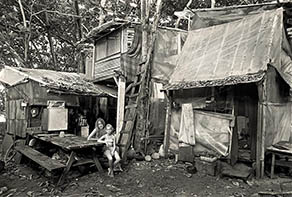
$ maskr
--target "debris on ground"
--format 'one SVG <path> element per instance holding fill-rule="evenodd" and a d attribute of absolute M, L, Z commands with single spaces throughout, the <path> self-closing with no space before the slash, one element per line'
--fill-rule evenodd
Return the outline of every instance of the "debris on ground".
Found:
<path fill-rule="evenodd" d="M 8 188 L 6 187 L 1 187 L 0 190 L 0 195 L 6 193 L 4 192 L 8 191 Z"/>
<path fill-rule="evenodd" d="M 109 191 L 113 192 L 117 192 L 121 191 L 121 189 L 113 185 L 109 184 L 105 186 L 107 187 Z"/>
<path fill-rule="evenodd" d="M 154 152 L 151 156 L 153 159 L 158 160 L 160 157 L 159 153 Z"/>
<path fill-rule="evenodd" d="M 150 155 L 146 155 L 145 157 L 145 161 L 150 162 L 152 159 Z"/>
<path fill-rule="evenodd" d="M 226 176 L 230 177 L 239 178 L 245 180 L 247 180 L 250 175 L 251 175 L 253 171 L 251 167 L 249 167 L 246 165 L 242 163 L 238 163 L 233 166 L 225 162 L 221 162 L 222 169 L 221 170 L 221 174 L 222 176 Z"/>
<path fill-rule="evenodd" d="M 245 181 L 238 179 L 218 176 L 216 177 L 207 175 L 197 171 L 193 163 L 175 162 L 174 160 L 161 158 L 158 160 L 153 159 L 151 162 L 143 161 L 135 161 L 134 159 L 124 166 L 124 171 L 116 175 L 114 179 L 109 178 L 105 173 L 101 173 L 97 171 L 88 171 L 88 174 L 78 175 L 78 169 L 70 175 L 62 186 L 56 187 L 52 177 L 47 177 L 43 176 L 44 172 L 31 166 L 25 165 L 17 165 L 10 163 L 0 174 L 0 196 L 36 196 L 65 196 L 69 197 L 78 196 L 148 196 L 167 196 L 171 194 L 179 196 L 222 196 L 245 197 L 253 195 L 259 196 L 258 191 L 266 191 L 266 188 L 272 188 L 271 192 L 279 191 L 284 192 L 281 188 L 285 188 L 285 192 L 289 192 L 290 183 L 288 178 L 281 182 L 276 179 L 271 179 L 267 178 L 263 180 L 257 180 L 249 179 Z"/>

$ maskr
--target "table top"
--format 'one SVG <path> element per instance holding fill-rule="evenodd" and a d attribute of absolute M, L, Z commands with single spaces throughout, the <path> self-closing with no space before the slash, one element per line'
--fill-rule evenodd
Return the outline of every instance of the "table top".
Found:
<path fill-rule="evenodd" d="M 51 143 L 64 149 L 69 150 L 73 150 L 86 148 L 93 147 L 103 146 L 105 144 L 101 143 L 100 143 L 95 140 L 93 140 L 87 141 L 87 139 L 83 137 L 74 135 L 75 134 L 65 134 L 65 136 L 63 137 L 61 137 L 57 134 L 36 134 L 38 135 L 34 135 L 34 137 L 40 140 Z"/>
<path fill-rule="evenodd" d="M 267 151 L 278 153 L 280 153 L 288 155 L 292 155 L 292 149 L 281 149 L 271 146 L 267 148 Z"/>

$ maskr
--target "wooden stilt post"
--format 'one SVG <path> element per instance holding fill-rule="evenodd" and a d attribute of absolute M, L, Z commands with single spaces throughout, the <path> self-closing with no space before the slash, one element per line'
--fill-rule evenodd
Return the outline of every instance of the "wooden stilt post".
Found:
<path fill-rule="evenodd" d="M 172 101 L 172 99 L 170 95 L 169 96 L 169 92 L 165 92 L 166 104 L 167 105 L 166 112 L 165 128 L 164 135 L 164 150 L 165 156 L 167 159 L 168 155 L 168 152 L 170 144 L 170 133 L 171 117 Z"/>
<path fill-rule="evenodd" d="M 123 124 L 124 118 L 125 100 L 125 93 L 126 85 L 125 78 L 122 76 L 120 76 L 118 82 L 118 94 L 117 111 L 116 128 L 117 142 L 119 139 L 120 134 Z"/>
<path fill-rule="evenodd" d="M 256 178 L 258 179 L 260 178 L 261 168 L 261 162 L 260 158 L 261 154 L 261 145 L 262 137 L 261 139 L 262 131 L 262 109 L 263 107 L 261 101 L 258 104 L 258 118 L 257 129 L 257 133 L 256 154 Z"/>
<path fill-rule="evenodd" d="M 264 174 L 264 169 L 265 151 L 265 145 L 266 127 L 266 108 L 265 104 L 267 101 L 267 78 L 264 78 L 263 85 L 263 96 L 262 113 L 262 121 L 261 138 L 261 153 L 260 157 L 261 167 L 260 178 L 263 178 Z"/>
<path fill-rule="evenodd" d="M 265 144 L 265 134 L 266 136 L 265 129 L 265 120 L 266 122 L 265 115 L 265 108 L 264 104 L 267 100 L 267 82 L 265 77 L 258 86 L 259 97 L 258 108 L 258 112 L 257 129 L 256 148 L 256 178 L 262 178 L 264 174 L 264 170 Z"/>

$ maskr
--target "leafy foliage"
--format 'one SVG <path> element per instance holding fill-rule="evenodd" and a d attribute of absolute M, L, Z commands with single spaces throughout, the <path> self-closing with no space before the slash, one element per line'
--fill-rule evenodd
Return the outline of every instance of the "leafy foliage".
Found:
<path fill-rule="evenodd" d="M 34 68 L 42 68 L 67 71 L 77 71 L 81 60 L 87 54 L 83 47 L 77 46 L 76 43 L 93 28 L 104 22 L 113 18 L 131 19 L 135 19 L 139 18 L 140 0 L 0 0 L 0 63 L 7 65 L 14 66 L 19 65 Z M 162 16 L 162 24 L 166 26 L 174 26 L 176 19 L 173 12 L 183 10 L 189 0 L 165 0 L 163 5 Z M 259 0 L 255 2 L 255 0 L 216 0 L 216 6 L 228 6 L 232 5 L 266 2 L 265 0 Z M 201 8 L 210 7 L 212 0 L 193 0 L 190 8 Z M 76 15 L 79 11 L 79 16 Z M 21 5 L 23 9 L 22 14 Z"/>

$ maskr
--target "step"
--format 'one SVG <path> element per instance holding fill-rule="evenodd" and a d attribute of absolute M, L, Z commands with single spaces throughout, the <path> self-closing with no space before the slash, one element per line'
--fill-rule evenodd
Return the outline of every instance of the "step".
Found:
<path fill-rule="evenodd" d="M 47 156 L 32 148 L 28 146 L 22 145 L 18 145 L 20 146 L 16 146 L 15 149 L 22 154 L 46 169 L 49 171 L 51 171 L 65 167 L 65 165 L 56 160 L 53 159 Z"/>

